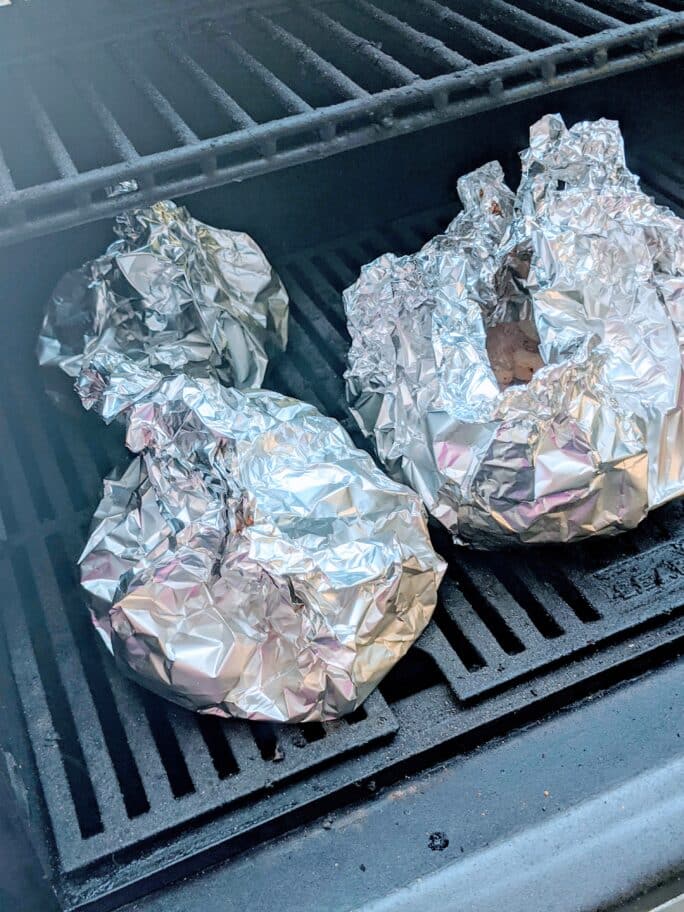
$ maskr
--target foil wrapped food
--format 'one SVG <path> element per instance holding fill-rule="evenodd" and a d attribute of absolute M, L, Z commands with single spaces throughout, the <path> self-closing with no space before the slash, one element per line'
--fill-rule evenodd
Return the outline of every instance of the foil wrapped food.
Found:
<path fill-rule="evenodd" d="M 137 455 L 121 475 L 107 480 L 81 560 L 81 583 L 90 595 L 96 628 L 124 671 L 140 684 L 184 706 L 204 713 L 274 721 L 330 720 L 356 708 L 419 635 L 432 614 L 444 566 L 431 547 L 421 500 L 408 488 L 387 478 L 335 422 L 309 405 L 274 392 L 225 386 L 221 380 L 262 379 L 268 334 L 285 341 L 287 298 L 277 278 L 251 238 L 202 226 L 168 203 L 129 215 L 120 225 L 122 236 L 105 255 L 62 281 L 51 301 L 39 345 L 41 362 L 57 364 L 73 376 L 85 407 L 126 424 L 126 444 Z"/>
<path fill-rule="evenodd" d="M 386 254 L 363 268 L 359 280 L 343 294 L 352 343 L 346 376 L 348 400 L 362 430 L 373 439 L 379 457 L 393 477 L 408 482 L 458 543 L 489 548 L 521 543 L 562 542 L 634 528 L 650 510 L 684 492 L 684 222 L 639 189 L 639 179 L 628 170 L 618 123 L 602 119 L 566 127 L 560 115 L 545 116 L 530 129 L 530 146 L 522 154 L 522 178 L 516 195 L 506 186 L 501 166 L 492 161 L 457 182 L 463 209 L 444 232 L 411 256 Z M 537 329 L 541 365 L 527 383 L 500 388 L 487 352 L 487 330 L 501 323 L 530 323 Z"/>
<path fill-rule="evenodd" d="M 104 255 L 65 275 L 53 292 L 37 346 L 40 365 L 56 365 L 77 379 L 79 393 L 86 409 L 100 401 L 90 388 L 105 373 L 112 378 L 109 397 L 100 402 L 102 418 L 110 422 L 126 404 L 128 392 L 120 404 L 117 400 L 118 381 L 141 384 L 141 394 L 173 370 L 196 376 L 217 376 L 223 383 L 241 388 L 261 386 L 270 352 L 287 347 L 288 294 L 258 245 L 246 233 L 214 228 L 191 217 L 186 209 L 166 200 L 144 209 L 133 210 L 118 217 L 115 229 L 118 236 Z"/>

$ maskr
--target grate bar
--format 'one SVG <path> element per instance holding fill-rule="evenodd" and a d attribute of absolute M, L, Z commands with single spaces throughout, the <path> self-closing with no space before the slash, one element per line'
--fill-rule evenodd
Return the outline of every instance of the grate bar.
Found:
<path fill-rule="evenodd" d="M 323 78 L 334 85 L 337 89 L 352 98 L 365 98 L 369 96 L 368 92 L 330 62 L 326 60 L 299 38 L 266 16 L 256 12 L 251 12 L 250 19 L 275 41 L 289 50 L 299 59 L 305 62 Z"/>
<path fill-rule="evenodd" d="M 239 770 L 253 770 L 260 760 L 259 750 L 253 736 L 249 723 L 236 720 L 226 726 L 225 731 L 226 740 Z"/>
<path fill-rule="evenodd" d="M 420 78 L 417 74 L 365 38 L 359 35 L 318 8 L 306 6 L 299 0 L 296 5 L 304 10 L 308 16 L 352 51 L 358 53 L 372 64 L 403 84 L 412 82 Z"/>
<path fill-rule="evenodd" d="M 206 71 L 195 59 L 175 45 L 167 32 L 160 32 L 156 36 L 159 43 L 174 61 L 186 70 L 207 93 L 213 102 L 240 127 L 244 129 L 254 127 L 256 122 Z"/>
<path fill-rule="evenodd" d="M 171 130 L 175 138 L 184 145 L 191 145 L 198 142 L 199 138 L 178 113 L 173 106 L 146 74 L 140 65 L 128 52 L 123 50 L 118 44 L 113 44 L 108 47 L 111 54 L 117 64 L 125 74 L 143 94 Z"/>
<path fill-rule="evenodd" d="M 326 348 L 332 349 L 331 353 L 341 370 L 349 343 L 349 338 L 328 315 L 319 308 L 315 300 L 318 296 L 315 291 L 310 289 L 311 281 L 307 282 L 308 276 L 296 269 L 292 270 L 286 267 L 281 270 L 281 277 L 287 288 L 293 292 L 291 296 L 300 312 L 319 337 Z M 338 305 L 340 300 L 335 300 Z"/>
<path fill-rule="evenodd" d="M 162 763 L 154 742 L 141 698 L 137 690 L 127 684 L 120 670 L 110 656 L 102 655 L 101 665 L 110 688 L 114 703 L 111 709 L 117 713 L 128 736 L 128 743 L 135 766 L 140 776 L 145 795 L 156 805 L 160 801 L 172 800 L 171 789 Z"/>
<path fill-rule="evenodd" d="M 50 718 L 48 695 L 41 679 L 39 663 L 33 650 L 25 647 L 31 642 L 26 616 L 20 607 L 19 597 L 10 569 L 3 569 L 3 597 L 0 609 L 3 619 L 3 630 L 6 637 L 13 674 L 27 720 L 31 719 L 33 715 L 39 715 L 43 718 Z M 47 731 L 37 746 L 36 757 L 38 768 L 44 767 L 50 769 L 50 774 L 43 779 L 42 786 L 50 809 L 59 809 L 57 814 L 52 813 L 53 827 L 61 832 L 80 832 L 75 804 L 69 799 L 70 785 L 60 750 L 61 746 L 57 737 L 50 737 Z"/>
<path fill-rule="evenodd" d="M 79 172 L 48 114 L 31 83 L 28 80 L 24 82 L 23 89 L 28 109 L 46 148 L 61 177 L 70 178 L 77 176 Z"/>
<path fill-rule="evenodd" d="M 100 722 L 89 690 L 79 685 L 81 680 L 77 649 L 73 636 L 59 602 L 59 589 L 43 542 L 40 547 L 29 556 L 32 577 L 40 604 L 45 606 L 42 612 L 45 635 L 49 640 L 58 664 L 58 671 L 67 705 L 61 707 L 63 713 L 77 720 L 78 738 L 87 769 L 86 773 L 95 794 L 100 817 L 105 829 L 117 825 L 124 816 L 122 797 L 118 791 L 111 759 L 106 749 Z M 65 762 L 73 763 L 76 759 L 65 755 Z"/>
<path fill-rule="evenodd" d="M 10 170 L 5 160 L 1 147 L 0 150 L 0 199 L 13 193 L 16 189 Z"/>
<path fill-rule="evenodd" d="M 647 1 L 649 0 L 639 0 L 635 4 L 634 0 L 601 0 L 604 5 L 614 9 L 618 14 L 633 15 L 645 19 L 669 14 L 671 10 Z"/>
<path fill-rule="evenodd" d="M 439 618 L 430 623 L 421 636 L 417 645 L 411 648 L 421 651 L 431 658 L 450 686 L 457 697 L 461 700 L 461 682 L 467 682 L 475 669 L 485 668 L 484 660 L 479 653 L 475 652 L 477 664 L 474 669 L 471 659 L 466 656 L 462 657 L 449 639 L 445 636 Z M 469 652 L 474 649 L 473 644 L 469 642 Z M 458 634 L 462 635 L 459 627 Z M 381 682 L 380 688 L 384 687 Z"/>
<path fill-rule="evenodd" d="M 209 753 L 199 733 L 199 720 L 195 715 L 183 710 L 177 711 L 175 707 L 168 705 L 166 711 L 168 721 L 174 732 L 181 752 L 185 760 L 195 791 L 201 795 L 211 794 L 216 791 L 217 783 L 217 774 Z"/>
<path fill-rule="evenodd" d="M 535 15 L 527 10 L 516 6 L 506 0 L 487 0 L 487 4 L 483 6 L 475 5 L 475 15 L 479 8 L 483 13 L 503 16 L 525 30 L 551 43 L 574 41 L 577 36 L 571 32 Z"/>
<path fill-rule="evenodd" d="M 560 595 L 543 573 L 543 568 L 539 568 L 538 573 L 533 571 L 528 561 L 517 563 L 513 572 L 519 578 L 530 593 L 552 616 L 567 634 L 581 634 L 584 630 L 584 626 L 570 606 Z"/>
<path fill-rule="evenodd" d="M 579 0 L 555 0 L 551 7 L 543 0 L 518 0 L 521 4 L 531 6 L 539 11 L 542 15 L 550 9 L 557 12 L 561 12 L 569 18 L 576 20 L 593 29 L 611 29 L 624 26 L 623 21 L 589 6 Z"/>
<path fill-rule="evenodd" d="M 534 649 L 541 644 L 543 637 L 532 623 L 525 612 L 504 586 L 491 572 L 487 564 L 479 563 L 461 564 L 458 569 L 458 577 L 467 598 L 498 640 L 500 645 L 511 655 Z"/>
<path fill-rule="evenodd" d="M 486 49 L 496 56 L 513 56 L 527 52 L 521 46 L 494 32 L 482 24 L 471 19 L 434 0 L 414 0 L 415 4 L 446 24 L 462 30 L 476 40 L 481 47 Z"/>
<path fill-rule="evenodd" d="M 495 668 L 501 664 L 507 656 L 498 642 L 480 616 L 474 609 L 464 595 L 448 578 L 440 593 L 440 599 L 445 613 L 451 622 L 456 628 L 456 636 L 460 633 L 468 640 L 477 651 L 487 666 Z M 443 632 L 447 635 L 451 629 L 449 624 L 440 624 L 438 619 L 438 626 L 443 626 Z M 447 637 L 455 649 L 454 635 L 448 635 Z"/>
<path fill-rule="evenodd" d="M 269 92 L 274 97 L 291 113 L 306 113 L 314 110 L 311 106 L 250 53 L 227 32 L 221 29 L 210 29 L 204 33 L 212 40 L 226 48 L 231 55 L 249 72 L 258 79 Z"/>
<path fill-rule="evenodd" d="M 133 162 L 140 159 L 140 155 L 91 81 L 79 73 L 63 59 L 57 57 L 57 62 L 88 103 L 107 135 L 117 153 L 123 162 Z"/>
<path fill-rule="evenodd" d="M 352 0 L 355 6 L 360 9 L 377 22 L 397 32 L 413 45 L 431 57 L 454 69 L 462 69 L 473 66 L 473 62 L 445 45 L 441 40 L 420 31 L 394 15 L 378 7 L 369 0 Z"/>

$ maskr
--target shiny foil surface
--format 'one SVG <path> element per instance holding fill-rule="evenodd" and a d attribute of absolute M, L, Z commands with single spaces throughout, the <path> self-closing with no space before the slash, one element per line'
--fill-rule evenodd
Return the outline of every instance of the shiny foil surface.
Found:
<path fill-rule="evenodd" d="M 85 408 L 96 405 L 105 420 L 110 422 L 126 407 L 134 382 L 142 395 L 171 372 L 182 371 L 194 376 L 215 376 L 228 385 L 240 388 L 261 386 L 270 352 L 287 347 L 288 295 L 257 243 L 244 233 L 214 228 L 193 219 L 185 209 L 167 201 L 120 215 L 116 221 L 117 238 L 103 256 L 64 276 L 52 294 L 38 344 L 38 357 L 41 365 L 56 365 L 75 378 Z M 107 398 L 98 397 L 99 378 L 112 375 Z M 126 388 L 122 400 L 118 399 L 119 382 Z"/>
<path fill-rule="evenodd" d="M 221 380 L 262 379 L 269 334 L 284 345 L 288 298 L 262 254 L 249 238 L 201 226 L 169 203 L 129 215 L 120 225 L 121 236 L 104 257 L 63 279 L 51 301 L 39 345 L 40 361 L 59 365 L 73 376 L 85 407 L 126 424 L 126 444 L 137 455 L 120 477 L 109 478 L 81 559 L 81 583 L 91 596 L 94 625 L 123 670 L 136 681 L 183 706 L 205 713 L 273 721 L 331 720 L 356 708 L 419 635 L 432 615 L 445 565 L 431 547 L 422 503 L 412 490 L 387 478 L 335 422 L 311 406 L 274 392 L 225 386 Z"/>
<path fill-rule="evenodd" d="M 530 146 L 522 154 L 522 179 L 516 195 L 506 185 L 501 167 L 493 161 L 458 180 L 463 209 L 446 230 L 413 255 L 398 257 L 389 252 L 363 268 L 358 281 L 343 294 L 352 343 L 346 373 L 348 400 L 363 431 L 373 438 L 379 456 L 392 476 L 411 485 L 458 543 L 484 547 L 575 540 L 598 534 L 612 534 L 636 526 L 650 509 L 684 493 L 684 399 L 682 379 L 684 348 L 684 222 L 640 190 L 638 178 L 627 170 L 619 125 L 612 121 L 581 122 L 568 129 L 559 115 L 545 116 L 530 129 Z M 543 365 L 527 384 L 499 389 L 486 350 L 486 327 L 530 318 L 535 322 Z"/>

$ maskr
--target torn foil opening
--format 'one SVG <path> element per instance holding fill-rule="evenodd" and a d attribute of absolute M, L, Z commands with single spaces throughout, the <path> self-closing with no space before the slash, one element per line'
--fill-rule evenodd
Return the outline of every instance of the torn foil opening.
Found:
<path fill-rule="evenodd" d="M 82 586 L 90 593 L 95 626 L 122 669 L 137 682 L 184 706 L 204 713 L 274 721 L 330 720 L 355 709 L 420 634 L 432 614 L 445 565 L 431 547 L 421 500 L 408 488 L 389 479 L 351 441 L 339 424 L 306 404 L 273 392 L 235 387 L 262 381 L 269 348 L 285 346 L 288 296 L 258 247 L 246 235 L 209 228 L 168 202 L 128 214 L 119 224 L 120 239 L 103 256 L 62 279 L 50 303 L 39 343 L 40 363 L 58 365 L 73 377 L 84 406 L 127 425 L 126 444 L 137 455 L 120 477 L 108 478 L 81 561 Z"/>
<path fill-rule="evenodd" d="M 458 543 L 482 547 L 573 540 L 597 534 L 612 534 L 636 526 L 648 511 L 684 492 L 684 425 L 682 381 L 684 334 L 684 222 L 640 190 L 638 178 L 627 170 L 619 124 L 605 120 L 579 123 L 568 130 L 559 115 L 544 117 L 530 129 L 530 146 L 522 154 L 522 178 L 516 195 L 507 188 L 499 163 L 491 162 L 458 180 L 463 210 L 444 231 L 413 256 L 386 254 L 363 268 L 358 281 L 343 294 L 352 343 L 346 373 L 348 400 L 362 430 L 373 438 L 378 455 L 394 478 L 408 482 Z M 518 324 L 502 333 L 510 338 L 491 339 L 500 324 Z M 526 353 L 523 335 L 534 343 Z"/>

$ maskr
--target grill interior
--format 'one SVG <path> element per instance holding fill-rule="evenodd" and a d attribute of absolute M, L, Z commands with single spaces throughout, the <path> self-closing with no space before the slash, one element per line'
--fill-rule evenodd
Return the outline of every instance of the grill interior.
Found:
<path fill-rule="evenodd" d="M 35 0 L 2 8 L 0 24 L 0 122 L 13 125 L 0 138 L 0 243 L 82 223 L 122 210 L 122 200 L 107 197 L 107 188 L 132 177 L 140 184 L 135 203 L 242 179 L 427 126 L 680 55 L 684 50 L 684 14 L 680 1 L 568 0 L 551 4 L 538 0 L 351 0 L 200 2 L 154 0 L 148 3 Z"/>
<path fill-rule="evenodd" d="M 474 745 L 680 652 L 684 638 L 681 591 L 684 572 L 684 506 L 676 502 L 656 512 L 638 530 L 614 539 L 558 549 L 531 549 L 516 555 L 456 552 L 435 532 L 436 547 L 451 558 L 436 617 L 418 644 L 355 715 L 335 724 L 282 727 L 201 719 L 149 695 L 120 676 L 102 650 L 90 626 L 75 567 L 106 472 L 126 458 L 120 431 L 83 412 L 65 382 L 61 387 L 62 411 L 54 407 L 31 351 L 48 290 L 64 270 L 101 251 L 111 232 L 104 223 L 17 247 L 0 256 L 0 301 L 12 332 L 0 363 L 0 584 L 10 672 L 0 661 L 0 686 L 17 696 L 24 720 L 12 730 L 8 748 L 19 758 L 35 843 L 64 908 L 106 908 L 322 814 L 340 803 L 366 797 L 383 784 Z M 678 125 L 667 118 L 678 70 L 651 71 L 648 95 L 640 74 L 569 94 L 446 126 L 190 200 L 197 217 L 253 232 L 276 264 L 291 295 L 290 347 L 272 366 L 266 384 L 307 400 L 339 419 L 362 446 L 344 402 L 341 374 L 348 343 L 339 294 L 366 261 L 387 250 L 413 251 L 440 229 L 457 210 L 449 192 L 459 174 L 491 157 L 500 157 L 510 173 L 529 124 L 544 111 L 561 109 L 571 120 L 608 114 L 622 117 L 631 157 L 660 200 L 678 208 L 684 203 L 684 171 Z M 557 4 L 563 22 L 579 3 Z"/>

